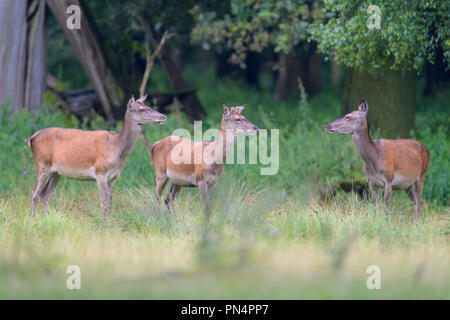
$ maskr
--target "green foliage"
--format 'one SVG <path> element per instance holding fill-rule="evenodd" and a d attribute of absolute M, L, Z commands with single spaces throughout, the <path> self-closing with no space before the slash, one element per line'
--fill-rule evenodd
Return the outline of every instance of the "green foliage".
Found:
<path fill-rule="evenodd" d="M 373 4 L 379 6 L 381 13 L 381 29 L 369 29 L 366 25 L 368 19 L 373 13 L 366 13 L 370 2 L 364 1 L 341 0 L 337 1 L 325 0 L 324 13 L 330 18 L 324 23 L 316 23 L 312 25 L 312 34 L 311 39 L 318 41 L 318 49 L 339 63 L 354 68 L 372 71 L 381 68 L 391 68 L 395 70 L 413 70 L 420 71 L 425 61 L 434 62 L 436 48 L 440 45 L 443 49 L 446 62 L 450 62 L 450 41 L 449 37 L 450 23 L 450 10 L 448 1 L 424 1 L 420 0 L 408 1 L 377 1 Z"/>
<path fill-rule="evenodd" d="M 258 165 L 228 165 L 214 192 L 210 225 L 203 218 L 198 191 L 194 188 L 183 188 L 172 212 L 154 199 L 155 177 L 144 146 L 139 140 L 128 159 L 126 166 L 115 186 L 111 217 L 105 220 L 100 217 L 98 189 L 95 183 L 62 179 L 52 198 L 48 213 L 32 218 L 30 212 L 31 191 L 35 182 L 34 164 L 30 149 L 24 140 L 38 130 L 51 126 L 78 127 L 77 120 L 45 105 L 44 110 L 34 118 L 24 110 L 12 114 L 5 106 L 0 109 L 0 144 L 7 152 L 0 153 L 0 294 L 0 298 L 201 298 L 393 298 L 448 298 L 448 225 L 446 208 L 441 205 L 448 194 L 448 183 L 443 173 L 448 166 L 448 120 L 429 117 L 427 113 L 439 110 L 444 112 L 448 91 L 432 99 L 419 100 L 418 125 L 414 136 L 426 145 L 432 154 L 430 168 L 425 185 L 425 217 L 419 221 L 413 221 L 414 210 L 405 192 L 394 192 L 393 215 L 375 214 L 372 207 L 352 194 L 339 193 L 334 201 L 324 204 L 317 202 L 318 192 L 326 182 L 338 179 L 363 179 L 361 161 L 349 136 L 328 134 L 322 127 L 339 115 L 340 101 L 337 93 L 327 92 L 308 100 L 304 92 L 299 99 L 284 102 L 276 101 L 270 93 L 256 91 L 233 79 L 217 80 L 211 70 L 201 77 L 189 80 L 200 88 L 198 92 L 208 109 L 209 116 L 203 128 L 219 127 L 222 103 L 232 105 L 249 104 L 243 115 L 261 128 L 280 129 L 280 170 L 275 176 L 260 176 Z M 145 132 L 152 143 L 181 127 L 193 127 L 173 112 L 165 125 L 148 125 Z M 383 281 L 392 284 L 377 292 L 366 289 L 366 269 L 374 260 L 383 269 Z M 65 289 L 67 265 L 78 264 L 82 270 L 82 290 Z M 105 121 L 98 117 L 93 123 L 94 129 L 109 129 Z M 188 67 L 185 74 L 189 78 L 195 73 Z"/>
<path fill-rule="evenodd" d="M 208 108 L 208 119 L 203 122 L 203 129 L 218 128 L 221 120 L 221 104 L 236 105 L 248 104 L 243 114 L 260 128 L 279 129 L 280 135 L 279 172 L 272 176 L 260 176 L 261 165 L 227 165 L 224 176 L 230 176 L 247 181 L 253 187 L 273 187 L 290 195 L 297 195 L 316 198 L 326 185 L 337 180 L 364 180 L 362 162 L 349 135 L 328 134 L 324 129 L 324 125 L 336 119 L 340 112 L 340 100 L 337 92 L 328 92 L 307 100 L 305 92 L 298 100 L 290 100 L 283 102 L 276 100 L 271 93 L 257 91 L 233 79 L 217 79 L 212 69 L 200 78 L 189 79 L 195 86 L 202 88 L 198 92 L 200 98 Z M 0 195 L 12 194 L 19 188 L 31 194 L 32 186 L 35 182 L 35 169 L 31 152 L 24 140 L 42 128 L 53 126 L 68 127 L 78 127 L 77 120 L 58 111 L 50 111 L 48 104 L 34 119 L 25 111 L 10 113 L 6 107 L 0 110 L 0 144 L 9 152 L 0 154 Z M 442 173 L 442 168 L 448 166 L 449 157 L 448 152 L 448 119 L 443 107 L 448 99 L 449 91 L 441 93 L 438 100 L 419 100 L 418 123 L 414 136 L 431 151 L 431 161 L 424 192 L 425 199 L 438 203 L 445 204 L 449 196 L 448 175 Z M 154 170 L 149 164 L 148 154 L 143 144 L 138 141 L 116 186 L 120 190 L 132 187 L 144 186 L 154 188 Z M 192 129 L 186 118 L 172 113 L 165 125 L 150 125 L 146 127 L 146 134 L 150 142 L 157 141 L 181 127 Z M 61 185 L 72 190 L 82 190 L 87 187 L 96 189 L 96 184 L 62 179 Z M 120 123 L 117 128 L 112 128 L 98 116 L 93 122 L 93 129 L 113 129 L 118 131 L 122 128 Z M 188 78 L 196 74 L 188 67 L 185 73 Z M 442 109 L 443 113 L 438 118 L 431 115 Z M 154 76 L 164 77 L 156 68 Z M 374 139 L 379 138 L 379 134 L 375 132 Z"/>
<path fill-rule="evenodd" d="M 304 0 L 264 1 L 247 0 L 245 1 L 231 0 L 229 10 L 225 12 L 210 11 L 206 10 L 200 5 L 195 6 L 191 11 L 195 18 L 196 24 L 192 31 L 191 37 L 194 42 L 201 43 L 204 49 L 209 49 L 213 46 L 217 46 L 219 50 L 225 48 L 233 50 L 230 61 L 244 68 L 247 51 L 261 52 L 265 47 L 272 47 L 275 52 L 289 53 L 297 45 L 306 42 L 308 26 L 310 22 L 320 21 L 324 17 L 319 9 L 318 2 Z"/>
<path fill-rule="evenodd" d="M 47 56 L 46 54 L 47 71 L 49 74 L 57 78 L 60 82 L 69 83 L 71 88 L 89 87 L 89 80 L 83 71 L 72 47 L 71 47 L 67 38 L 63 33 L 61 29 L 53 15 L 48 15 L 48 23 Z M 57 89 L 63 92 L 68 88 L 58 85 Z"/>
<path fill-rule="evenodd" d="M 421 131 L 414 133 L 414 138 L 421 142 L 426 146 L 430 153 L 430 161 L 425 184 L 424 187 L 424 199 L 434 199 L 443 204 L 447 204 L 450 200 L 449 172 L 445 168 L 449 168 L 450 162 L 448 152 L 450 149 L 448 124 L 447 126 L 440 125 L 434 133 L 430 126 Z"/>

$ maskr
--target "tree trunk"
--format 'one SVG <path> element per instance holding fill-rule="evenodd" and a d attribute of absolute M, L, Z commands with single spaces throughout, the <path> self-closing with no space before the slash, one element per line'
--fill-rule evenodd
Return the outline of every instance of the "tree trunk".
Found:
<path fill-rule="evenodd" d="M 406 72 L 404 75 L 402 72 L 389 70 L 381 70 L 375 74 L 370 74 L 364 71 L 351 70 L 347 70 L 342 99 L 342 115 L 355 110 L 362 98 L 366 99 L 369 105 L 369 109 L 368 118 L 372 128 L 380 129 L 384 136 L 388 138 L 405 138 L 409 136 L 410 129 L 414 129 L 416 90 L 417 75 L 413 72 Z"/>
<path fill-rule="evenodd" d="M 278 56 L 278 73 L 275 90 L 275 94 L 277 99 L 284 100 L 287 98 L 288 80 L 288 75 L 287 62 L 288 58 L 286 54 L 281 52 L 280 52 Z"/>
<path fill-rule="evenodd" d="M 9 100 L 11 109 L 16 110 L 24 106 L 25 102 L 25 84 L 26 74 L 25 74 L 27 58 L 27 1 L 0 1 L 0 75 L 0 104 L 4 104 L 5 100 Z"/>
<path fill-rule="evenodd" d="M 289 92 L 298 96 L 299 92 L 299 84 L 298 79 L 300 78 L 303 84 L 307 81 L 307 77 L 308 77 L 307 73 L 305 69 L 304 62 L 305 60 L 303 56 L 294 52 L 288 55 L 287 65 L 288 81 L 288 88 Z"/>
<path fill-rule="evenodd" d="M 66 11 L 68 6 L 72 5 L 76 5 L 82 8 L 79 0 L 47 0 L 47 3 L 70 43 L 99 98 L 108 121 L 114 122 L 114 118 L 122 118 L 125 107 L 125 98 L 124 93 L 106 60 L 96 35 L 91 26 L 94 22 L 89 20 L 82 10 L 81 15 L 81 28 L 70 30 L 66 25 Z"/>
<path fill-rule="evenodd" d="M 341 83 L 342 77 L 342 66 L 337 63 L 333 61 L 331 63 L 331 83 L 334 87 L 338 87 Z"/>
<path fill-rule="evenodd" d="M 167 75 L 172 87 L 176 91 L 183 91 L 190 90 L 191 87 L 183 76 L 181 71 L 173 60 L 166 48 L 162 48 L 158 56 L 161 63 Z M 179 98 L 190 121 L 199 120 L 203 119 L 206 116 L 206 112 L 194 91 Z M 145 17 L 141 16 L 140 21 L 146 32 L 149 36 L 154 48 L 156 48 L 160 40 L 156 33 L 147 21 Z"/>
<path fill-rule="evenodd" d="M 17 1 L 0 1 L 0 52 L 0 72 L 2 76 L 0 79 L 0 104 L 9 99 L 11 109 L 14 110 L 24 107 L 34 111 L 41 109 L 42 99 L 42 95 L 45 90 L 46 62 L 46 35 L 45 12 L 45 0 Z"/>
<path fill-rule="evenodd" d="M 289 94 L 298 94 L 299 88 L 298 79 L 301 78 L 303 84 L 309 96 L 312 96 L 320 92 L 320 57 L 317 52 L 315 44 L 310 44 L 308 51 L 300 53 L 292 52 L 286 55 L 287 54 L 280 53 L 278 59 L 278 73 L 276 81 L 275 92 L 277 98 L 283 100 L 287 98 Z"/>
<path fill-rule="evenodd" d="M 316 43 L 312 43 L 309 47 L 308 54 L 308 68 L 307 66 L 308 74 L 308 79 L 305 85 L 306 90 L 310 96 L 320 93 L 320 65 L 321 67 L 320 56 L 317 51 L 317 47 Z"/>
<path fill-rule="evenodd" d="M 30 2 L 28 9 L 28 23 L 27 46 L 26 80 L 25 85 L 25 106 L 30 110 L 35 111 L 41 109 L 42 100 L 42 96 L 46 88 L 46 55 L 47 33 L 45 12 L 46 14 L 45 0 L 34 0 Z"/>

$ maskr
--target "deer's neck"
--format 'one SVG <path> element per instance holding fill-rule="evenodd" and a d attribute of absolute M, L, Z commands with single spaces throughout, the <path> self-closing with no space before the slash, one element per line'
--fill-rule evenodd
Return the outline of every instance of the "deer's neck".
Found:
<path fill-rule="evenodd" d="M 214 153 L 215 159 L 215 163 L 221 164 L 225 164 L 227 158 L 233 151 L 236 140 L 236 136 L 232 132 L 232 130 L 227 130 L 226 125 L 224 120 L 222 118 L 219 136 L 217 138 L 212 144 L 212 146 L 216 152 Z"/>
<path fill-rule="evenodd" d="M 117 152 L 118 150 L 118 156 L 123 159 L 127 157 L 134 147 L 136 143 L 139 134 L 141 130 L 140 126 L 132 119 L 130 115 L 126 112 L 124 120 L 123 128 L 119 134 L 118 145 Z"/>
<path fill-rule="evenodd" d="M 373 141 L 371 139 L 368 127 L 367 119 L 364 127 L 352 133 L 352 138 L 361 157 L 364 162 L 370 167 L 375 167 L 378 157 L 378 152 Z"/>

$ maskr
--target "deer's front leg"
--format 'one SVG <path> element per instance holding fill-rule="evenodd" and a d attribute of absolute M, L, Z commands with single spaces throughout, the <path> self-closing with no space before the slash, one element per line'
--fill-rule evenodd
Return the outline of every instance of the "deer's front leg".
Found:
<path fill-rule="evenodd" d="M 110 210 L 110 206 L 112 198 L 109 193 L 108 180 L 106 176 L 100 176 L 102 177 L 97 177 L 98 188 L 99 190 L 100 198 L 102 213 L 104 215 L 108 215 Z"/>
<path fill-rule="evenodd" d="M 207 219 L 209 219 L 210 213 L 209 192 L 207 183 L 201 183 L 200 185 L 199 183 L 200 195 L 201 197 L 202 207 Z"/>
<path fill-rule="evenodd" d="M 368 182 L 370 195 L 370 200 L 373 205 L 376 211 L 377 205 L 377 191 L 376 186 L 374 182 L 369 180 Z"/>
<path fill-rule="evenodd" d="M 390 213 L 390 206 L 392 195 L 392 182 L 385 182 L 384 193 L 385 209 L 388 214 Z"/>
<path fill-rule="evenodd" d="M 107 205 L 110 209 L 112 207 L 112 203 L 113 191 L 115 180 L 113 179 L 114 180 L 109 180 L 107 186 Z"/>

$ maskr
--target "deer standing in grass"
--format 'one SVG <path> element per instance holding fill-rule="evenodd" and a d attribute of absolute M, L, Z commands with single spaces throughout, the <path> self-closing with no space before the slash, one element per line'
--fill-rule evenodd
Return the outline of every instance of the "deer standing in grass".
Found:
<path fill-rule="evenodd" d="M 79 180 L 97 180 L 103 213 L 109 213 L 111 205 L 114 182 L 119 176 L 126 164 L 126 158 L 132 150 L 141 131 L 140 126 L 149 123 L 162 123 L 166 121 L 166 116 L 152 109 L 144 104 L 147 95 L 137 100 L 132 97 L 128 102 L 124 120 L 123 128 L 120 133 L 102 130 L 86 131 L 75 129 L 57 128 L 51 127 L 39 131 L 30 138 L 29 142 L 35 161 L 37 172 L 37 182 L 32 195 L 32 214 L 35 215 L 37 201 L 41 200 L 44 207 L 46 208 L 53 192 L 61 176 Z"/>
<path fill-rule="evenodd" d="M 412 139 L 402 139 L 396 140 L 380 139 L 373 142 L 370 136 L 367 118 L 368 109 L 368 105 L 366 101 L 362 100 L 357 110 L 352 112 L 337 120 L 327 125 L 325 129 L 331 133 L 335 132 L 347 134 L 351 134 L 354 142 L 363 161 L 363 170 L 369 185 L 372 201 L 375 206 L 377 197 L 376 186 L 384 187 L 384 194 L 385 210 L 389 213 L 392 194 L 392 189 L 404 189 L 415 206 L 416 219 L 422 215 L 423 203 L 422 194 L 425 178 L 429 162 L 429 152 L 424 145 L 419 142 Z"/>
<path fill-rule="evenodd" d="M 155 143 L 152 149 L 152 156 L 156 178 L 156 195 L 159 200 L 161 196 L 168 179 L 171 180 L 169 193 L 164 202 L 170 207 L 182 187 L 199 187 L 203 209 L 207 217 L 209 217 L 209 199 L 212 187 L 224 171 L 224 164 L 229 153 L 234 147 L 236 140 L 236 134 L 242 133 L 247 134 L 257 134 L 258 128 L 244 117 L 241 113 L 244 109 L 246 105 L 234 107 L 230 109 L 223 104 L 223 115 L 221 123 L 220 132 L 217 138 L 214 142 L 206 141 L 194 141 L 176 136 L 169 136 Z M 196 161 L 196 153 L 200 155 L 200 161 Z"/>

